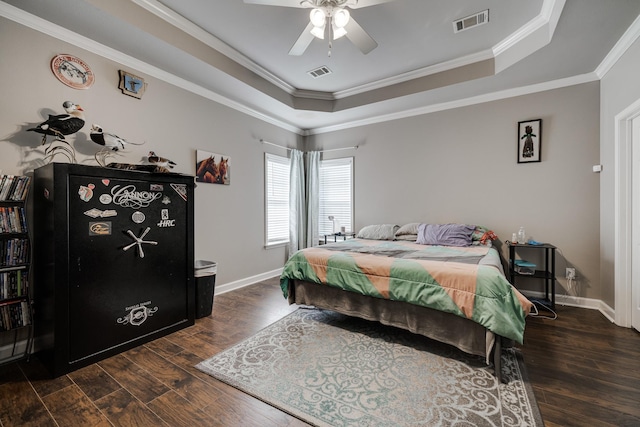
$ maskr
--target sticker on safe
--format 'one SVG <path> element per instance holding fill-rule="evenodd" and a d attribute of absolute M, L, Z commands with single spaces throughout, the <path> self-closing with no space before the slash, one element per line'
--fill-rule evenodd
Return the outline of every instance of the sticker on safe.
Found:
<path fill-rule="evenodd" d="M 82 201 L 87 202 L 91 200 L 93 196 L 93 190 L 96 186 L 93 184 L 89 184 L 86 186 L 80 186 L 78 192 L 79 196 Z"/>
<path fill-rule="evenodd" d="M 101 222 L 89 222 L 89 236 L 97 236 L 112 235 L 112 223 L 109 221 L 105 221 Z"/>
<path fill-rule="evenodd" d="M 84 212 L 84 214 L 92 218 L 103 218 L 117 216 L 117 211 L 113 210 L 104 210 L 104 211 L 94 208 Z"/>
<path fill-rule="evenodd" d="M 177 184 L 171 183 L 170 185 L 177 194 L 185 201 L 187 201 L 188 194 L 187 192 L 187 188 L 186 184 Z"/>
<path fill-rule="evenodd" d="M 111 189 L 112 203 L 113 203 L 122 207 L 126 207 L 134 209 L 139 209 L 148 207 L 152 202 L 162 197 L 162 193 L 146 191 L 138 191 L 134 185 L 128 185 L 124 186 L 116 185 Z"/>
<path fill-rule="evenodd" d="M 162 209 L 161 212 L 161 219 L 157 226 L 161 228 L 172 227 L 173 227 L 177 224 L 175 224 L 175 219 L 170 219 L 169 216 L 169 210 L 167 209 Z"/>

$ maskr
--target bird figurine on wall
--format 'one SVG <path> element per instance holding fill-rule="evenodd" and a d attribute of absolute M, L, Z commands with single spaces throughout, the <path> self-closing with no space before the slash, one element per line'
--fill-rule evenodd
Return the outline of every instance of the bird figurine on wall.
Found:
<path fill-rule="evenodd" d="M 50 162 L 58 154 L 65 156 L 71 163 L 76 163 L 75 150 L 66 140 L 65 136 L 77 133 L 85 125 L 85 120 L 82 107 L 70 101 L 65 101 L 62 105 L 67 114 L 49 115 L 48 119 L 35 127 L 26 130 L 43 134 L 42 141 L 42 145 L 47 144 L 47 136 L 55 137 L 44 151 L 45 155 L 44 159 Z"/>
<path fill-rule="evenodd" d="M 49 115 L 48 119 L 33 128 L 27 129 L 27 131 L 32 131 L 43 134 L 42 144 L 45 144 L 47 136 L 54 136 L 57 140 L 65 141 L 65 135 L 70 135 L 79 131 L 85 125 L 85 119 L 83 114 L 83 110 L 81 106 L 70 101 L 64 101 L 63 107 L 67 114 Z"/>
<path fill-rule="evenodd" d="M 142 145 L 145 143 L 133 143 L 126 140 L 112 133 L 104 132 L 102 127 L 94 123 L 91 128 L 90 135 L 90 139 L 94 142 L 104 147 L 104 149 L 108 149 L 113 151 L 124 150 L 126 144 L 135 145 Z"/>
<path fill-rule="evenodd" d="M 173 168 L 176 164 L 176 163 L 166 158 L 158 156 L 154 151 L 150 151 L 147 156 L 146 161 L 147 163 L 165 168 Z"/>

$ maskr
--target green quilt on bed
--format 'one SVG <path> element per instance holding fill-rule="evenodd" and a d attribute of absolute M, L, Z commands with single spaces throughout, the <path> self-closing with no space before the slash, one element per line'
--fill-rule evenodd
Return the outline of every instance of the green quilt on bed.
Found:
<path fill-rule="evenodd" d="M 407 242 L 352 239 L 345 242 L 304 249 L 294 254 L 285 264 L 280 283 L 286 299 L 289 288 L 289 280 L 294 279 L 322 284 L 373 297 L 402 301 L 450 313 L 473 320 L 495 333 L 522 343 L 526 317 L 532 304 L 514 288 L 509 283 L 502 272 L 499 255 L 495 249 L 484 246 L 458 247 L 428 246 Z"/>

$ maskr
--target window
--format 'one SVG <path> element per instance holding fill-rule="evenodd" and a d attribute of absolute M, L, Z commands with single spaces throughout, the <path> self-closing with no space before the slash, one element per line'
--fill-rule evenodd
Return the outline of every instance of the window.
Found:
<path fill-rule="evenodd" d="M 326 160 L 320 161 L 319 186 L 320 190 L 319 201 L 319 232 L 320 236 L 333 233 L 333 222 L 327 217 L 332 216 L 336 219 L 336 226 L 344 226 L 347 231 L 353 231 L 353 157 L 338 159 Z"/>
<path fill-rule="evenodd" d="M 288 158 L 265 153 L 265 193 L 266 215 L 266 246 L 270 246 L 287 243 L 289 240 L 289 177 L 290 162 Z"/>

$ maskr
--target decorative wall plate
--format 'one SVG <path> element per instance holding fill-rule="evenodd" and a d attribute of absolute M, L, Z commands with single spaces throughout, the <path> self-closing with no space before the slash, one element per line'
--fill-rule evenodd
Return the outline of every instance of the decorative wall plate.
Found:
<path fill-rule="evenodd" d="M 94 83 L 95 77 L 89 66 L 83 60 L 71 55 L 61 54 L 52 58 L 51 65 L 52 71 L 58 80 L 59 80 L 64 84 L 75 89 L 87 89 Z"/>

